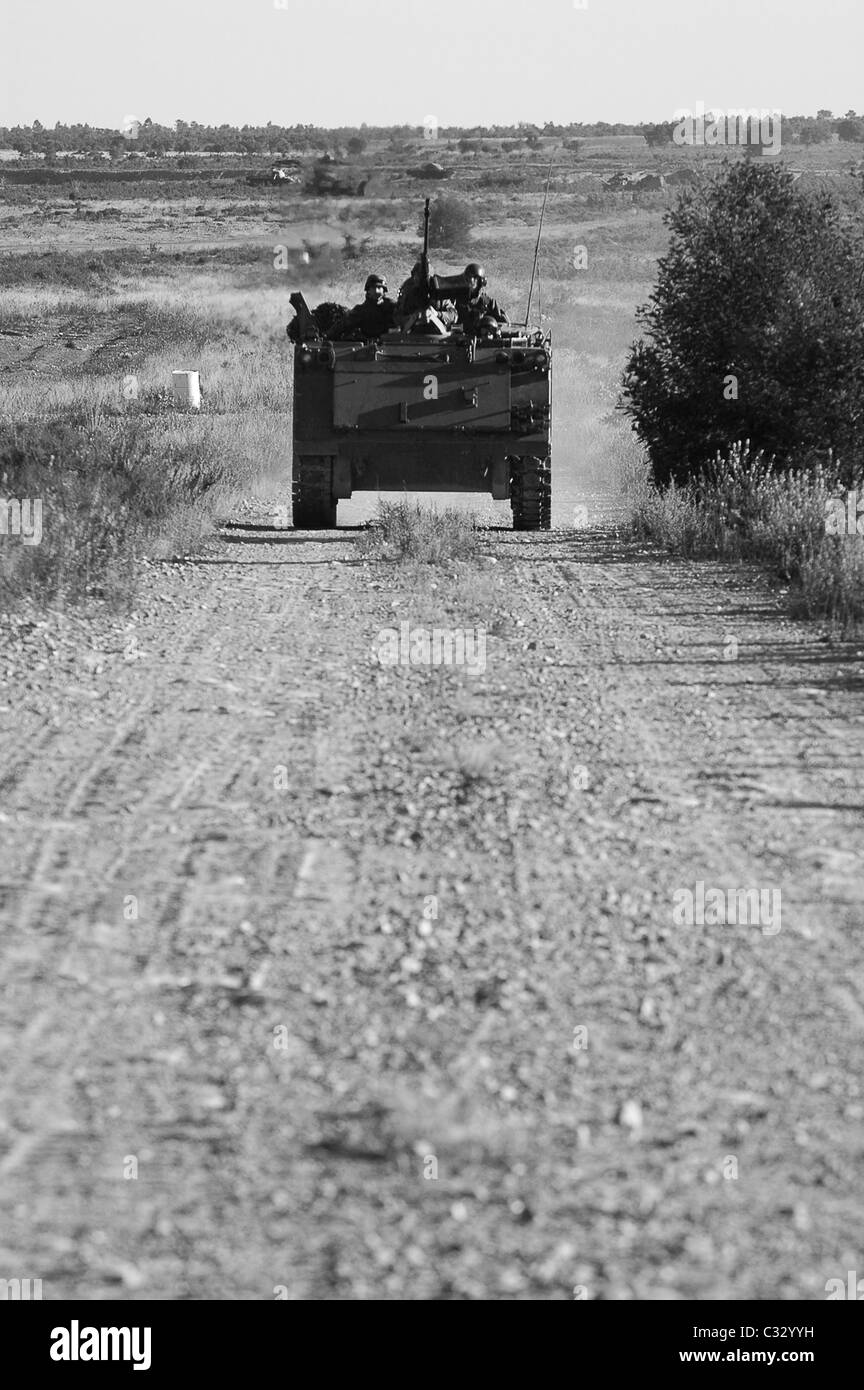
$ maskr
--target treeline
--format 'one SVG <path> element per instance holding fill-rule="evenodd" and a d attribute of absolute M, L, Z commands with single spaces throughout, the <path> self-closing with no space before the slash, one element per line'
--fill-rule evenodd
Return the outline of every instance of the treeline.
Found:
<path fill-rule="evenodd" d="M 23 157 L 39 155 L 50 159 L 61 153 L 98 153 L 106 151 L 115 159 L 133 151 L 147 157 L 161 157 L 170 152 L 274 156 L 328 152 L 357 156 L 371 147 L 397 150 L 424 137 L 423 126 L 399 126 L 321 127 L 309 124 L 288 126 L 269 122 L 264 126 L 207 125 L 179 120 L 169 127 L 149 119 L 129 117 L 123 130 L 79 124 L 55 124 L 52 130 L 36 120 L 31 126 L 0 127 L 0 148 L 17 149 Z M 575 140 L 604 136 L 643 136 L 652 147 L 671 143 L 675 122 L 661 123 L 582 123 L 533 125 L 529 123 L 475 127 L 441 127 L 436 133 L 439 140 L 456 143 L 488 139 L 510 140 L 533 146 L 545 139 Z M 783 117 L 783 135 L 788 143 L 812 144 L 826 142 L 835 134 L 843 141 L 864 141 L 864 118 L 851 111 L 837 118 L 830 111 L 820 110 L 816 116 Z"/>
<path fill-rule="evenodd" d="M 0 127 L 0 146 L 19 150 L 22 155 L 106 151 L 119 157 L 133 150 L 144 155 L 162 156 L 168 153 L 234 153 L 268 155 L 325 152 L 359 154 L 371 147 L 398 149 L 425 137 L 424 126 L 399 126 L 321 127 L 313 125 L 211 126 L 178 120 L 173 126 L 163 126 L 147 117 L 140 121 L 129 118 L 125 131 L 80 124 L 56 124 L 52 130 L 35 121 L 32 126 Z M 637 127 L 604 124 L 538 127 L 523 123 L 515 126 L 443 127 L 436 131 L 436 138 L 446 141 L 489 139 L 511 139 L 531 144 L 546 136 L 572 137 L 639 133 Z"/>
<path fill-rule="evenodd" d="M 424 126 L 399 126 L 321 127 L 313 125 L 211 126 L 178 120 L 173 126 L 163 126 L 147 117 L 140 121 L 129 118 L 123 131 L 81 124 L 57 124 L 52 128 L 43 127 L 37 119 L 32 126 L 0 127 L 0 147 L 16 149 L 24 156 L 35 154 L 50 156 L 62 152 L 108 152 L 118 158 L 133 150 L 142 155 L 158 157 L 170 152 L 259 155 L 332 153 L 361 154 L 371 147 L 397 150 L 425 138 Z M 440 127 L 435 137 L 445 142 L 505 139 L 531 145 L 544 138 L 576 139 L 589 136 L 640 134 L 641 127 L 600 122 L 590 125 L 576 123 L 566 126 L 549 123 L 542 127 L 525 123 L 476 127 Z"/>
<path fill-rule="evenodd" d="M 864 119 L 851 110 L 842 117 L 836 117 L 829 111 L 821 109 L 815 117 L 801 116 L 782 116 L 782 137 L 785 143 L 808 145 L 826 143 L 835 135 L 843 142 L 864 142 Z M 661 146 L 672 142 L 677 122 L 647 124 L 637 128 L 637 133 L 643 134 L 648 144 L 654 146 Z M 711 113 L 705 113 L 705 123 L 710 124 Z"/>

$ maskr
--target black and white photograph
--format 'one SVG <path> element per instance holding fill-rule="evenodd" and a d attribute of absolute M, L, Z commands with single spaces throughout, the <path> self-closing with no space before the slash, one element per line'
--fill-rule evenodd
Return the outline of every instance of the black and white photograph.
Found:
<path fill-rule="evenodd" d="M 654 1326 L 663 1347 L 632 1362 L 640 1373 L 696 1362 L 820 1365 L 818 1306 L 864 1299 L 864 14 L 851 0 L 538 0 L 148 0 L 3 1 L 0 146 L 0 1302 L 45 1304 L 47 1335 L 21 1342 L 27 1365 L 52 1376 L 80 1361 L 167 1375 L 170 1304 L 571 1302 L 567 1336 L 588 1348 L 611 1303 L 625 1359 L 629 1329 Z M 267 1338 L 303 1325 L 271 1309 Z"/>

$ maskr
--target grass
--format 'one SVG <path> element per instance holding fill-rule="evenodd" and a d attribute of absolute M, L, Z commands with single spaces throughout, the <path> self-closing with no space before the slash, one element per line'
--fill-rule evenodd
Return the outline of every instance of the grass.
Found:
<path fill-rule="evenodd" d="M 194 282 L 144 281 L 114 264 L 114 282 L 97 286 L 58 259 L 54 282 L 0 289 L 0 327 L 21 326 L 39 347 L 35 368 L 15 376 L 0 401 L 0 498 L 40 499 L 43 511 L 41 542 L 25 546 L 21 537 L 0 536 L 0 605 L 7 610 L 26 603 L 72 603 L 94 599 L 122 608 L 133 600 L 139 557 L 166 558 L 187 554 L 212 532 L 214 516 L 225 513 L 241 490 L 244 496 L 275 485 L 289 494 L 291 376 L 284 332 L 288 314 L 262 289 L 246 295 L 224 283 L 245 266 L 235 262 L 221 275 L 207 268 Z M 176 408 L 171 397 L 171 371 L 180 367 L 200 370 L 205 394 L 201 414 Z M 62 349 L 67 338 L 78 347 L 74 357 Z M 129 399 L 124 389 L 133 376 L 136 391 Z"/>
<path fill-rule="evenodd" d="M 18 594 L 113 595 L 123 602 L 134 584 L 134 555 L 168 555 L 194 547 L 238 490 L 289 492 L 291 372 L 285 334 L 291 289 L 302 288 L 310 300 L 358 301 L 368 268 L 387 274 L 394 294 L 416 254 L 420 191 L 407 188 L 391 199 L 299 199 L 291 208 L 231 190 L 171 204 L 178 231 L 191 230 L 193 214 L 212 207 L 224 245 L 202 250 L 149 248 L 147 219 L 160 211 L 156 189 L 123 205 L 122 225 L 140 244 L 111 250 L 62 250 L 0 255 L 0 326 L 85 345 L 117 325 L 117 352 L 69 355 L 52 369 L 9 378 L 0 407 L 0 431 L 7 447 L 11 428 L 39 474 L 53 427 L 69 423 L 78 433 L 65 473 L 55 465 L 42 547 L 0 544 L 4 603 Z M 536 299 L 555 338 L 555 450 L 559 507 L 571 488 L 616 489 L 639 453 L 615 412 L 620 370 L 634 331 L 634 306 L 645 300 L 666 240 L 658 203 L 637 207 L 603 189 L 598 175 L 584 176 L 584 165 L 577 181 L 558 192 L 550 207 Z M 825 480 L 735 475 L 704 479 L 698 491 L 655 493 L 640 481 L 634 504 L 635 528 L 684 554 L 760 561 L 788 579 L 799 610 L 849 626 L 861 621 L 862 546 L 824 535 Z M 455 273 L 469 256 L 485 261 L 492 290 L 516 318 L 523 314 L 541 195 L 493 189 L 491 182 L 481 204 L 484 223 L 460 257 L 433 247 L 435 269 Z M 385 504 L 359 547 L 367 559 L 420 568 L 478 559 L 477 520 L 460 512 L 420 507 L 407 499 Z M 297 206 L 314 239 L 333 229 L 333 247 L 319 247 L 309 265 L 292 249 L 286 270 L 275 269 L 273 251 Z M 170 399 L 171 371 L 179 366 L 200 370 L 205 400 L 200 416 L 177 410 Z M 344 257 L 340 243 L 368 231 L 379 238 L 357 261 Z M 577 242 L 587 249 L 587 269 L 576 272 L 571 257 Z M 92 536 L 87 529 L 83 497 L 93 483 Z M 123 381 L 132 372 L 138 382 L 136 399 L 125 399 Z M 148 495 L 135 502 L 136 517 L 123 507 L 139 486 Z M 78 578 L 72 572 L 73 536 L 83 557 Z M 26 201 L 47 218 L 51 203 Z M 472 568 L 472 581 L 485 579 L 481 566 Z"/>
<path fill-rule="evenodd" d="M 161 207 L 151 195 L 123 205 L 122 233 L 140 244 L 106 251 L 56 251 L 0 256 L 0 326 L 37 325 L 40 338 L 87 340 L 77 329 L 98 317 L 97 329 L 125 331 L 114 355 L 99 353 L 91 370 L 84 353 L 66 354 L 50 371 L 11 377 L 0 406 L 0 423 L 40 425 L 61 419 L 94 420 L 101 431 L 124 431 L 134 422 L 169 452 L 218 461 L 224 480 L 192 501 L 178 492 L 176 539 L 170 514 L 145 535 L 128 536 L 138 553 L 170 553 L 173 546 L 188 548 L 187 534 L 205 534 L 214 509 L 225 515 L 232 492 L 267 486 L 287 497 L 290 468 L 291 366 L 284 329 L 292 316 L 288 295 L 301 288 L 312 305 L 323 300 L 356 303 L 369 268 L 387 275 L 394 295 L 416 256 L 421 190 L 411 188 L 392 199 L 301 199 L 303 225 L 316 243 L 332 228 L 337 254 L 321 252 L 306 266 L 299 250 L 288 253 L 288 270 L 275 270 L 273 250 L 298 215 L 272 201 L 259 205 L 235 194 L 202 198 L 222 214 L 218 237 L 272 240 L 270 247 L 228 244 L 202 251 L 149 251 L 147 222 Z M 614 486 L 623 460 L 635 449 L 613 412 L 620 366 L 633 332 L 633 306 L 647 295 L 653 258 L 664 248 L 658 215 L 627 210 L 628 225 L 570 233 L 567 221 L 602 216 L 589 197 L 562 193 L 547 220 L 548 246 L 541 259 L 543 319 L 555 332 L 555 456 L 560 460 L 559 499 L 570 486 Z M 508 236 L 473 237 L 464 251 L 446 254 L 433 247 L 433 264 L 441 273 L 454 273 L 477 254 L 486 264 L 492 290 L 516 318 L 524 313 L 542 191 L 514 200 L 490 190 L 483 195 L 482 215 L 508 229 Z M 420 521 L 406 500 L 385 525 L 380 522 L 361 542 L 370 555 L 404 565 L 442 564 L 476 555 L 478 539 L 465 515 L 431 511 Z M 170 403 L 171 372 L 180 367 L 200 370 L 204 399 L 201 415 L 186 415 Z M 347 260 L 339 250 L 346 232 L 359 239 L 368 230 L 377 240 L 360 261 Z M 588 246 L 588 271 L 574 272 L 567 252 L 576 239 Z M 176 204 L 176 236 L 191 229 L 196 203 Z M 134 372 L 138 399 L 124 399 L 124 378 Z M 262 209 L 281 220 L 271 229 L 257 226 Z M 564 280 L 550 278 L 558 260 L 568 270 Z M 485 576 L 474 566 L 472 584 Z"/>
<path fill-rule="evenodd" d="M 240 245 L 150 252 L 145 244 L 138 247 L 88 253 L 65 251 L 47 251 L 0 255 L 0 288 L 52 287 L 110 292 L 119 280 L 132 274 L 142 278 L 161 278 L 172 272 L 187 274 L 199 267 L 222 268 L 227 266 L 246 267 L 267 267 L 273 263 L 272 247 L 256 245 Z"/>
<path fill-rule="evenodd" d="M 749 456 L 746 449 L 738 447 L 724 460 L 719 459 L 689 486 L 658 491 L 642 473 L 631 484 L 633 528 L 638 537 L 657 541 L 676 553 L 698 558 L 756 561 L 790 584 L 792 610 L 799 616 L 828 621 L 849 634 L 864 625 L 864 543 L 860 538 L 826 534 L 826 511 L 835 489 L 831 478 L 822 470 L 775 473 L 762 455 Z"/>
<path fill-rule="evenodd" d="M 359 556 L 364 559 L 401 563 L 444 565 L 476 559 L 480 552 L 476 518 L 473 513 L 464 513 L 451 508 L 437 510 L 406 499 L 393 503 L 380 501 L 377 516 L 370 529 L 358 544 Z"/>
<path fill-rule="evenodd" d="M 122 560 L 123 553 L 167 555 L 187 551 L 207 533 L 214 513 L 226 515 L 234 493 L 267 490 L 288 500 L 290 469 L 291 364 L 284 328 L 293 314 L 287 299 L 292 290 L 302 288 L 311 304 L 326 300 L 355 303 L 369 268 L 387 274 L 394 295 L 416 255 L 421 191 L 411 188 L 395 199 L 301 199 L 303 227 L 317 244 L 331 227 L 335 246 L 303 264 L 300 248 L 289 251 L 287 270 L 275 269 L 273 250 L 298 215 L 273 201 L 258 204 L 241 195 L 205 195 L 201 202 L 221 215 L 219 227 L 202 234 L 227 238 L 219 248 L 150 250 L 148 220 L 163 210 L 155 191 L 122 205 L 122 221 L 104 222 L 139 244 L 110 250 L 63 250 L 63 236 L 91 235 L 83 222 L 65 218 L 55 250 L 0 255 L 0 327 L 24 328 L 40 342 L 74 341 L 79 350 L 36 359 L 35 370 L 9 376 L 0 405 L 0 425 L 27 427 L 36 440 L 42 427 L 63 421 L 89 422 L 106 449 L 131 438 L 152 440 L 152 459 L 205 459 L 219 475 L 208 491 L 191 496 L 175 470 L 175 500 L 156 525 L 118 527 L 113 539 L 101 532 L 113 559 L 101 575 L 92 556 L 81 586 L 69 576 L 57 585 L 68 596 L 90 592 L 124 601 L 134 580 L 134 567 Z M 632 226 L 616 229 L 614 248 L 606 231 L 578 237 L 589 246 L 589 271 L 571 275 L 564 229 L 550 218 L 549 270 L 567 261 L 567 279 L 557 284 L 544 272 L 543 307 L 556 334 L 556 452 L 567 468 L 587 481 L 612 482 L 626 438 L 617 423 L 609 428 L 618 368 L 631 336 L 633 306 L 647 291 L 645 264 L 659 248 L 658 219 L 634 217 Z M 403 565 L 440 565 L 477 555 L 478 538 L 464 513 L 428 512 L 423 520 L 406 502 L 362 540 L 370 555 Z M 482 249 L 493 291 L 517 318 L 523 312 L 541 198 L 533 192 L 517 203 L 490 190 L 483 199 L 483 215 L 518 227 L 516 235 Z M 204 394 L 201 415 L 176 410 L 170 398 L 172 369 L 199 369 Z M 35 597 L 50 568 L 19 557 L 12 564 L 4 542 L 6 604 L 17 584 Z M 172 203 L 172 235 L 188 234 L 200 202 Z M 432 255 L 436 270 L 453 274 L 475 255 L 475 237 L 464 252 Z M 357 261 L 341 253 L 346 233 L 358 241 L 368 229 L 378 240 Z M 126 399 L 123 382 L 133 373 L 138 396 Z M 263 212 L 277 219 L 277 226 L 257 225 Z M 111 351 L 91 351 L 111 338 L 118 339 Z M 38 202 L 40 226 L 52 205 Z M 65 192 L 55 199 L 56 208 L 71 206 Z M 472 567 L 472 583 L 485 577 Z"/>
<path fill-rule="evenodd" d="M 172 447 L 164 438 L 157 440 L 135 421 L 120 420 L 97 424 L 81 420 L 0 428 L 0 482 L 5 496 L 42 502 L 42 534 L 37 545 L 25 545 L 19 537 L 4 537 L 0 557 L 0 600 L 6 609 L 27 597 L 67 602 L 87 598 L 109 599 L 120 606 L 133 590 L 135 560 L 142 551 L 157 552 L 170 537 L 170 548 L 184 548 L 199 537 L 205 509 L 199 504 L 224 478 L 224 470 L 207 448 Z"/>

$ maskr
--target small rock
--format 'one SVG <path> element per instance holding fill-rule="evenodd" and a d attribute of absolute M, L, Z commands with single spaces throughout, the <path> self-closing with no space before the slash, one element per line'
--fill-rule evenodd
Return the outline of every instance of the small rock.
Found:
<path fill-rule="evenodd" d="M 618 1117 L 618 1123 L 623 1127 L 628 1129 L 635 1134 L 641 1131 L 643 1127 L 643 1116 L 640 1104 L 634 1100 L 628 1100 L 621 1108 Z"/>

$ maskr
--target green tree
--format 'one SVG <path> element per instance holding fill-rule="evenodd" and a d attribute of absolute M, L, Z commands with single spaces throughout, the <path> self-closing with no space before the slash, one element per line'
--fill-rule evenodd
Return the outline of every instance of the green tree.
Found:
<path fill-rule="evenodd" d="M 641 131 L 648 145 L 652 147 L 659 147 L 671 143 L 676 123 L 657 123 L 641 126 Z"/>
<path fill-rule="evenodd" d="M 621 404 L 647 451 L 656 483 L 682 482 L 735 443 L 748 440 L 784 467 L 832 449 L 844 459 L 860 458 L 864 442 L 864 245 L 860 231 L 864 201 L 858 186 L 851 213 L 835 195 L 802 191 L 783 166 L 724 161 L 717 176 L 687 193 L 665 217 L 672 234 L 649 303 L 637 312 L 644 334 L 630 349 Z"/>
<path fill-rule="evenodd" d="M 801 127 L 800 138 L 802 144 L 812 145 L 827 142 L 833 132 L 833 125 L 831 121 L 823 118 L 807 119 Z"/>
<path fill-rule="evenodd" d="M 864 120 L 854 117 L 841 119 L 837 124 L 836 129 L 842 142 L 864 142 Z"/>
<path fill-rule="evenodd" d="M 430 242 L 435 246 L 441 248 L 464 248 L 473 226 L 473 212 L 471 206 L 467 201 L 452 195 L 441 195 L 433 202 L 430 211 Z M 419 231 L 422 236 L 422 225 Z"/>

